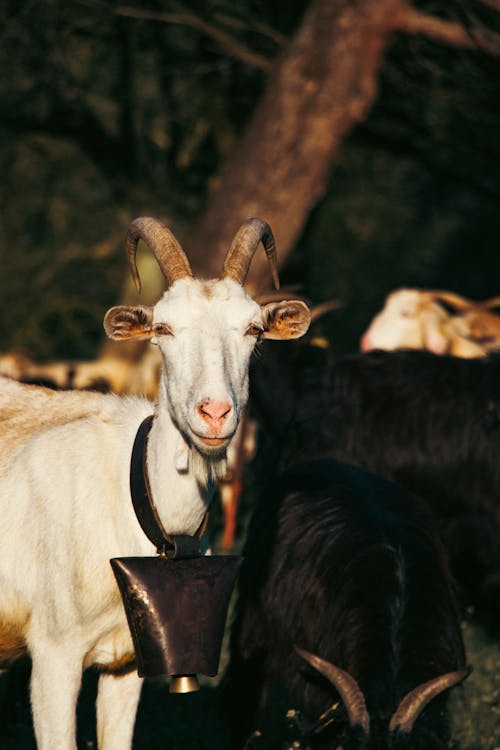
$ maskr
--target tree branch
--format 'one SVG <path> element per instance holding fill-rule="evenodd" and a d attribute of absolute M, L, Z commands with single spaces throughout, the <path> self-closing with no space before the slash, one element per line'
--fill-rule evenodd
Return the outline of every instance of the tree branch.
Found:
<path fill-rule="evenodd" d="M 392 20 L 402 0 L 334 0 L 312 0 L 299 27 L 276 65 L 242 138 L 218 176 L 201 220 L 187 238 L 192 266 L 208 276 L 217 277 L 236 228 L 249 216 L 261 216 L 271 225 L 279 247 L 280 264 L 295 245 L 311 211 L 326 191 L 332 163 L 347 133 L 364 120 L 378 93 L 378 75 L 383 57 L 394 32 Z M 269 275 L 264 253 L 257 253 L 246 281 L 249 289 L 264 289 Z"/>
<path fill-rule="evenodd" d="M 100 2 L 81 0 L 85 4 L 97 5 L 118 15 L 136 19 L 156 21 L 162 23 L 184 25 L 195 29 L 217 42 L 224 51 L 232 57 L 241 61 L 250 66 L 262 70 L 267 73 L 271 69 L 273 61 L 254 52 L 225 32 L 191 12 L 183 8 L 175 12 L 158 12 L 124 5 L 111 7 L 104 3 Z"/>
<path fill-rule="evenodd" d="M 462 24 L 438 18 L 422 12 L 408 4 L 403 4 L 394 20 L 396 30 L 406 34 L 421 35 L 438 42 L 457 47 L 474 50 L 479 50 L 495 56 L 500 55 L 500 35 L 485 30 L 477 25 L 471 28 L 465 28 Z M 494 8 L 495 0 L 481 0 L 484 4 Z"/>
<path fill-rule="evenodd" d="M 500 12 L 500 0 L 475 0 L 478 4 L 493 10 Z"/>

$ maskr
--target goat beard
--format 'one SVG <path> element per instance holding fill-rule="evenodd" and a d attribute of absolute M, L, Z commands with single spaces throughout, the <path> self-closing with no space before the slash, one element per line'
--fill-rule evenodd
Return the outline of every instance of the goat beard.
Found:
<path fill-rule="evenodd" d="M 200 485 L 207 486 L 224 478 L 227 470 L 227 446 L 222 446 L 219 448 L 213 448 L 208 451 L 204 451 L 198 448 L 194 443 L 190 441 L 186 435 L 179 431 L 178 442 L 175 453 L 175 464 L 176 470 L 180 473 L 187 473 L 190 469 Z"/>
<path fill-rule="evenodd" d="M 192 445 L 189 455 L 189 463 L 191 470 L 201 485 L 206 486 L 224 478 L 227 470 L 227 455 L 225 446 L 218 450 L 209 453 L 201 452 L 196 446 Z"/>

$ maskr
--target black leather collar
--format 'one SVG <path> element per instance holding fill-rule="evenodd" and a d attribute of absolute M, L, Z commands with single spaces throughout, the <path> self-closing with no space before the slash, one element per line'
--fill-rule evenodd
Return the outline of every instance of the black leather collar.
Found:
<path fill-rule="evenodd" d="M 152 498 L 149 483 L 147 469 L 147 441 L 154 417 L 150 415 L 144 419 L 137 431 L 132 451 L 130 469 L 130 488 L 132 501 L 135 513 L 143 531 L 156 548 L 159 554 L 170 558 L 185 557 L 195 557 L 200 555 L 200 541 L 206 527 L 208 518 L 208 510 L 195 536 L 167 534 L 162 525 Z"/>

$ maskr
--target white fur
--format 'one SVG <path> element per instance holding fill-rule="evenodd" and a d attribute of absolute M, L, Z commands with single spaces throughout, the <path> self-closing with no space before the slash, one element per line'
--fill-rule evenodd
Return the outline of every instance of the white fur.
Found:
<path fill-rule="evenodd" d="M 429 290 L 411 289 L 403 288 L 393 292 L 387 297 L 383 308 L 372 320 L 360 341 L 360 347 L 363 352 L 376 349 L 393 350 L 404 348 L 413 349 L 426 349 L 436 354 L 447 354 L 467 358 L 485 356 L 491 348 L 473 339 L 471 328 L 479 313 L 479 304 L 458 315 L 451 316 L 443 306 L 439 304 L 440 294 Z M 496 317 L 489 312 L 490 319 Z"/>
<path fill-rule="evenodd" d="M 95 664 L 108 667 L 134 652 L 119 592 L 108 559 L 128 555 L 152 555 L 156 552 L 136 521 L 129 494 L 129 463 L 134 438 L 140 422 L 153 411 L 153 405 L 144 399 L 80 392 L 54 392 L 0 378 L 0 504 L 0 591 L 0 654 L 4 653 L 15 635 L 31 654 L 33 665 L 31 691 L 35 731 L 39 750 L 75 750 L 75 708 L 83 668 Z M 154 322 L 167 322 L 175 334 L 156 337 L 164 365 L 148 446 L 147 461 L 153 497 L 164 527 L 171 533 L 195 533 L 211 499 L 215 478 L 224 471 L 225 451 L 247 399 L 249 358 L 256 339 L 246 332 L 250 323 L 262 323 L 260 307 L 232 280 L 205 282 L 184 278 L 173 284 L 154 308 Z M 130 747 L 141 681 L 133 671 L 121 677 L 104 674 L 100 677 L 97 710 L 99 749 L 124 750 Z M 222 431 L 225 442 L 222 447 L 206 447 L 202 441 L 209 431 L 196 409 L 202 399 L 226 400 L 233 406 Z"/>

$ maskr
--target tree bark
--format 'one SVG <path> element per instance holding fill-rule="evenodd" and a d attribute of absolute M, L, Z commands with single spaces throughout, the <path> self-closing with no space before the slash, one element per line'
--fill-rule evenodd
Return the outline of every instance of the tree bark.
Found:
<path fill-rule="evenodd" d="M 280 265 L 284 261 L 298 240 L 311 210 L 324 195 L 333 160 L 345 135 L 364 119 L 377 94 L 377 76 L 397 18 L 405 4 L 402 0 L 313 0 L 295 36 L 276 65 L 263 95 L 241 141 L 220 176 L 206 207 L 202 220 L 185 243 L 194 270 L 208 276 L 219 276 L 224 255 L 239 224 L 248 217 L 257 216 L 268 221 L 276 237 Z M 269 275 L 264 255 L 258 251 L 248 278 L 248 285 L 253 291 L 267 287 Z"/>

